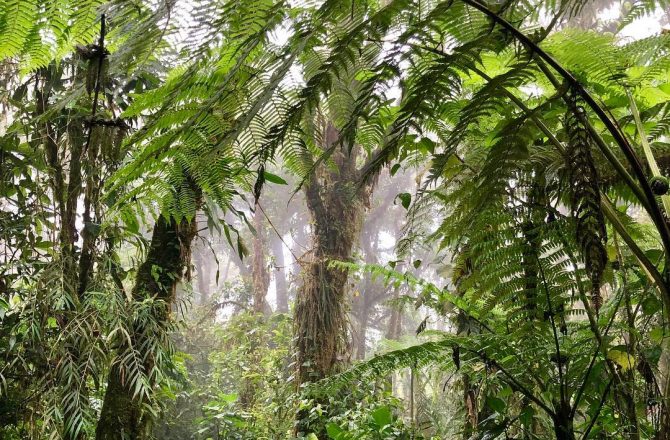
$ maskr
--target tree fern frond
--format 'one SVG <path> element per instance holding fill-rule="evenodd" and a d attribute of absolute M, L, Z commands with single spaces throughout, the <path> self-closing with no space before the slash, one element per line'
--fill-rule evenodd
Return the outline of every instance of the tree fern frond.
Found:
<path fill-rule="evenodd" d="M 605 224 L 603 214 L 600 208 L 600 192 L 597 173 L 591 151 L 591 144 L 590 137 L 583 125 L 584 110 L 576 101 L 572 101 L 571 106 L 566 116 L 566 128 L 569 138 L 568 148 L 566 150 L 566 163 L 569 175 L 571 198 L 571 206 L 576 222 L 576 235 L 581 248 L 583 259 L 592 283 L 592 299 L 595 308 L 598 312 L 602 302 L 600 292 L 602 277 L 607 261 L 607 256 L 605 245 L 607 240 Z"/>

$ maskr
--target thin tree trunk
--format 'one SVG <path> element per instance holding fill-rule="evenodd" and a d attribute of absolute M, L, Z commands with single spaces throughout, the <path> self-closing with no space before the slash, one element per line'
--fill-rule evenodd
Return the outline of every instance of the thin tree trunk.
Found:
<path fill-rule="evenodd" d="M 395 306 L 390 309 L 389 320 L 385 335 L 385 338 L 389 340 L 397 340 L 400 338 L 402 327 L 402 308 Z M 386 388 L 391 394 L 395 395 L 395 380 L 397 376 L 397 373 L 392 373 L 387 376 L 386 383 L 387 384 Z M 398 299 L 400 292 L 400 286 L 394 288 L 392 295 L 391 295 L 393 299 Z"/>
<path fill-rule="evenodd" d="M 210 294 L 210 268 L 206 258 L 203 258 L 203 254 L 200 252 L 194 255 L 197 280 L 198 291 L 199 295 L 198 302 L 202 307 L 208 303 Z"/>
<path fill-rule="evenodd" d="M 63 123 L 45 121 L 44 125 L 40 128 L 48 171 L 51 190 L 59 220 L 58 237 L 62 275 L 61 279 L 66 302 L 66 308 L 70 313 L 78 310 L 92 273 L 95 236 L 91 231 L 90 218 L 90 208 L 96 201 L 98 182 L 91 184 L 92 174 L 91 169 L 97 168 L 99 144 L 95 144 L 88 150 L 89 183 L 84 201 L 85 209 L 84 215 L 83 246 L 81 256 L 77 250 L 78 233 L 76 223 L 79 199 L 83 189 L 82 174 L 82 158 L 85 138 L 82 120 L 75 115 L 68 114 L 68 121 Z M 69 332 L 64 332 L 65 355 L 61 364 L 80 371 L 80 375 L 75 378 L 71 376 L 67 379 L 67 384 L 63 384 L 63 417 L 65 428 L 64 439 L 81 439 L 85 434 L 79 429 L 82 422 L 82 416 L 88 403 L 88 390 L 86 369 L 82 367 L 83 361 L 81 356 L 83 339 Z M 37 75 L 35 95 L 36 100 L 35 111 L 38 117 L 50 111 L 49 102 L 53 89 L 62 86 L 62 71 L 52 65 L 41 70 Z M 70 315 L 66 315 L 59 321 L 61 328 L 65 331 Z"/>
<path fill-rule="evenodd" d="M 360 360 L 365 359 L 366 351 L 366 335 L 368 326 L 368 322 L 370 314 L 370 307 L 364 299 L 363 301 L 362 308 L 359 312 L 360 321 L 359 325 L 357 345 L 356 352 L 356 358 Z"/>
<path fill-rule="evenodd" d="M 402 325 L 402 309 L 396 306 L 395 306 L 390 309 L 389 321 L 385 337 L 390 340 L 396 340 L 400 338 Z M 392 296 L 393 300 L 399 298 L 400 292 L 400 287 L 395 287 Z"/>
<path fill-rule="evenodd" d="M 281 240 L 277 237 L 272 240 L 272 251 L 276 267 L 274 273 L 276 295 L 277 307 L 277 311 L 281 313 L 288 313 L 289 310 L 288 305 L 288 287 L 287 283 L 283 244 Z"/>
<path fill-rule="evenodd" d="M 366 352 L 367 348 L 366 343 L 366 339 L 367 331 L 370 325 L 370 318 L 375 306 L 387 289 L 380 290 L 379 286 L 372 280 L 369 274 L 365 280 L 363 287 L 359 297 L 360 302 L 358 312 L 358 318 L 359 322 L 358 333 L 356 348 L 356 358 L 360 360 L 365 359 Z"/>
<path fill-rule="evenodd" d="M 670 438 L 670 410 L 667 408 L 670 408 L 670 402 L 668 398 L 670 394 L 670 379 L 665 384 L 663 391 L 663 400 L 661 408 L 661 416 L 659 432 L 656 438 L 659 440 L 664 439 Z"/>
<path fill-rule="evenodd" d="M 573 421 L 570 415 L 571 409 L 569 403 L 566 402 L 556 407 L 556 415 L 553 421 L 556 440 L 575 440 L 575 435 L 573 425 Z"/>
<path fill-rule="evenodd" d="M 266 254 L 265 223 L 263 220 L 263 214 L 258 204 L 255 205 L 254 222 L 255 235 L 253 241 L 252 281 L 253 295 L 253 308 L 254 312 L 268 315 L 271 311 L 270 307 L 266 300 L 270 279 L 266 262 Z"/>
<path fill-rule="evenodd" d="M 223 276 L 220 281 L 222 283 L 227 281 L 229 277 L 230 265 L 231 267 L 232 259 L 230 258 L 228 258 L 225 269 L 223 275 Z M 218 287 L 218 282 L 217 285 Z"/>
<path fill-rule="evenodd" d="M 82 217 L 83 226 L 82 236 L 83 240 L 81 254 L 79 262 L 79 274 L 78 297 L 83 296 L 88 286 L 93 270 L 95 245 L 97 237 L 97 233 L 93 222 L 94 212 L 98 203 L 100 187 L 100 175 L 98 163 L 99 146 L 99 142 L 92 142 L 89 146 L 87 153 L 88 161 L 85 167 L 87 176 L 85 193 L 84 198 L 84 211 Z M 101 127 L 97 127 L 97 131 L 101 131 Z"/>

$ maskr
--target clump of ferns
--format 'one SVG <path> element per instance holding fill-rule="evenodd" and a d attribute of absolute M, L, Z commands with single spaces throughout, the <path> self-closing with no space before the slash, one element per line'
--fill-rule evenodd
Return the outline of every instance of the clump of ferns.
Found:
<path fill-rule="evenodd" d="M 565 232 L 574 230 L 571 221 L 556 210 L 558 189 L 553 177 L 544 175 L 545 166 L 535 163 L 555 160 L 543 150 L 540 158 L 526 155 L 526 161 L 519 161 L 519 156 L 509 156 L 509 166 L 505 165 L 504 149 L 494 146 L 485 160 L 481 172 L 466 173 L 475 178 L 465 179 L 464 183 L 452 191 L 439 195 L 440 200 L 452 206 L 452 213 L 432 237 L 442 241 L 443 246 L 452 245 L 465 250 L 471 268 L 467 277 L 459 278 L 459 290 L 474 292 L 468 300 L 482 302 L 482 316 L 505 315 L 504 321 L 511 327 L 516 323 L 526 326 L 542 326 L 548 316 L 565 309 L 572 301 L 577 284 L 584 276 L 583 270 L 576 268 L 571 259 L 573 242 L 565 238 Z M 561 331 L 566 329 L 560 321 Z M 511 163 L 517 163 L 515 170 Z"/>
<path fill-rule="evenodd" d="M 604 217 L 600 207 L 601 195 L 599 181 L 594 159 L 591 150 L 592 140 L 585 125 L 587 115 L 582 104 L 573 91 L 567 97 L 567 110 L 564 123 L 567 141 L 565 152 L 565 165 L 567 177 L 569 184 L 569 204 L 575 224 L 575 237 L 581 252 L 581 257 L 591 282 L 591 299 L 596 313 L 603 303 L 600 291 L 604 271 L 607 263 L 607 254 L 606 249 L 607 235 Z"/>

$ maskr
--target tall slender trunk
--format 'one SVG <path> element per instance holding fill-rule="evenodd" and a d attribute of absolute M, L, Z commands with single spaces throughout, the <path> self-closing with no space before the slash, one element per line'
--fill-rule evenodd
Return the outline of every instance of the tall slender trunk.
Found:
<path fill-rule="evenodd" d="M 84 199 L 84 211 L 82 215 L 82 221 L 84 226 L 82 232 L 82 246 L 81 255 L 79 261 L 79 275 L 78 296 L 83 296 L 87 289 L 93 271 L 95 246 L 97 237 L 96 226 L 93 220 L 98 220 L 96 213 L 100 191 L 100 167 L 98 164 L 98 159 L 100 147 L 98 142 L 91 142 L 86 153 L 88 160 L 84 167 L 87 175 Z M 102 136 L 102 127 L 93 127 L 89 130 L 95 130 Z"/>
<path fill-rule="evenodd" d="M 89 404 L 88 395 L 88 372 L 82 352 L 87 349 L 84 338 L 75 332 L 68 331 L 68 323 L 79 311 L 93 273 L 95 244 L 97 237 L 96 226 L 93 221 L 98 205 L 98 197 L 101 185 L 99 174 L 102 163 L 100 153 L 101 137 L 92 142 L 88 141 L 83 115 L 75 110 L 68 109 L 56 114 L 63 117 L 44 121 L 39 128 L 48 169 L 49 183 L 58 219 L 58 233 L 59 259 L 62 272 L 61 279 L 67 312 L 59 320 L 63 335 L 64 355 L 55 373 L 62 387 L 63 437 L 67 439 L 81 439 L 84 435 L 82 428 Z M 54 109 L 50 106 L 54 91 L 65 85 L 63 67 L 51 65 L 42 69 L 36 74 L 35 89 L 35 115 L 39 117 Z M 82 192 L 84 195 L 82 219 L 84 226 L 81 232 L 77 228 L 77 218 Z M 86 76 L 86 69 L 73 68 L 74 78 Z M 84 239 L 81 252 L 76 248 L 80 232 Z M 86 190 L 84 194 L 84 177 L 86 174 Z M 110 158 L 110 167 L 116 158 Z M 89 131 L 98 127 L 90 126 Z M 75 79 L 73 84 L 77 84 L 79 80 Z"/>
<path fill-rule="evenodd" d="M 402 309 L 396 306 L 391 308 L 390 313 L 387 330 L 386 333 L 385 338 L 391 340 L 395 340 L 399 339 L 402 331 Z M 400 287 L 395 287 L 391 297 L 395 299 L 399 298 L 400 292 Z"/>
<path fill-rule="evenodd" d="M 123 357 L 131 354 L 141 359 L 142 374 L 152 378 L 150 372 L 155 362 L 151 352 L 142 352 L 142 347 L 150 346 L 155 334 L 155 328 L 135 319 L 131 333 L 132 347 L 123 341 L 110 371 L 102 409 L 96 432 L 96 440 L 144 439 L 150 435 L 151 425 L 151 417 L 142 407 L 148 403 L 145 396 L 136 396 L 132 381 L 132 372 L 127 370 Z M 197 232 L 195 218 L 190 221 L 184 218 L 178 221 L 160 215 L 155 225 L 149 251 L 145 261 L 139 268 L 132 295 L 137 302 L 152 298 L 159 301 L 153 310 L 155 321 L 160 325 L 165 325 L 170 318 L 170 308 L 175 295 L 176 288 L 190 259 L 190 246 Z M 152 382 L 148 386 L 156 386 Z"/>
<path fill-rule="evenodd" d="M 571 410 L 570 406 L 568 402 L 564 402 L 555 406 L 556 415 L 553 417 L 554 431 L 557 440 L 575 440 L 575 436 L 571 414 L 570 416 Z"/>
<path fill-rule="evenodd" d="M 277 311 L 281 313 L 286 313 L 289 311 L 288 304 L 288 288 L 286 276 L 287 270 L 286 272 L 283 244 L 281 240 L 277 237 L 271 241 L 272 245 L 272 252 L 276 266 L 274 273 L 277 307 Z"/>
<path fill-rule="evenodd" d="M 365 359 L 366 349 L 366 335 L 368 326 L 368 322 L 370 317 L 370 309 L 371 307 L 365 299 L 363 299 L 359 313 L 359 317 L 360 321 L 359 324 L 357 344 L 356 351 L 356 358 L 360 360 Z M 366 293 L 362 294 L 365 295 Z"/>
<path fill-rule="evenodd" d="M 254 223 L 255 235 L 253 240 L 252 271 L 253 305 L 254 312 L 268 315 L 271 311 L 270 307 L 266 299 L 270 281 L 270 277 L 266 261 L 266 242 L 265 223 L 263 220 L 263 214 L 261 210 L 260 205 L 256 204 L 255 211 L 253 219 Z"/>
<path fill-rule="evenodd" d="M 259 321 L 272 312 L 266 298 L 270 281 L 270 276 L 266 262 L 266 243 L 265 222 L 262 220 L 264 215 L 259 204 L 256 202 L 253 220 L 254 224 L 255 234 L 253 240 L 252 267 L 252 284 L 253 300 L 252 309 Z M 259 361 L 258 346 L 259 342 L 256 337 L 252 337 L 249 342 L 248 348 L 245 353 L 250 362 L 250 366 L 249 375 L 242 380 L 239 391 L 239 403 L 242 408 L 250 409 L 253 406 L 258 386 L 256 380 L 250 377 L 256 375 Z M 251 324 L 248 330 L 252 331 L 255 324 Z"/>
<path fill-rule="evenodd" d="M 201 251 L 194 256 L 198 290 L 199 295 L 198 304 L 203 306 L 208 304 L 210 293 L 210 268 L 207 259 L 203 255 Z"/>
<path fill-rule="evenodd" d="M 402 309 L 396 306 L 391 308 L 387 328 L 385 334 L 385 338 L 389 340 L 398 340 L 402 332 Z M 396 381 L 397 373 L 390 373 L 386 379 L 386 390 L 395 395 Z M 394 288 L 391 298 L 396 299 L 400 296 L 400 286 Z"/>
<path fill-rule="evenodd" d="M 661 399 L 659 413 L 659 427 L 654 440 L 664 440 L 670 438 L 670 338 L 665 338 L 662 342 L 662 350 L 658 365 L 658 372 L 655 379 L 659 389 Z"/>
<path fill-rule="evenodd" d="M 666 367 L 666 376 L 661 384 L 662 399 L 660 412 L 660 424 L 656 439 L 659 440 L 670 438 L 670 378 L 667 372 L 669 371 Z"/>

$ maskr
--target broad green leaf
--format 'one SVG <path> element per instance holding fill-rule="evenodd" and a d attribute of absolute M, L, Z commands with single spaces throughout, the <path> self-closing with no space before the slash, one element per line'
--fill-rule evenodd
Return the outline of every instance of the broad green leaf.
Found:
<path fill-rule="evenodd" d="M 614 348 L 609 351 L 606 357 L 619 365 L 625 371 L 635 367 L 636 361 L 634 357 L 625 350 L 625 347 L 621 348 Z"/>
<path fill-rule="evenodd" d="M 405 209 L 409 209 L 409 207 L 411 203 L 411 194 L 404 192 L 406 193 L 402 193 L 398 194 L 397 198 L 400 199 L 402 205 Z"/>
<path fill-rule="evenodd" d="M 501 399 L 497 397 L 493 396 L 488 396 L 486 399 L 486 403 L 488 407 L 500 414 L 504 414 L 506 406 L 505 402 Z"/>
<path fill-rule="evenodd" d="M 372 417 L 376 424 L 379 428 L 383 428 L 385 426 L 390 425 L 393 421 L 391 410 L 388 406 L 383 406 L 378 408 L 372 412 Z"/>
<path fill-rule="evenodd" d="M 328 423 L 326 427 L 327 433 L 331 439 L 335 440 L 339 440 L 344 432 L 344 431 L 340 426 L 335 423 Z"/>
<path fill-rule="evenodd" d="M 263 171 L 263 175 L 265 180 L 269 182 L 282 185 L 286 185 L 288 184 L 286 180 L 279 176 L 274 174 L 267 171 Z"/>

